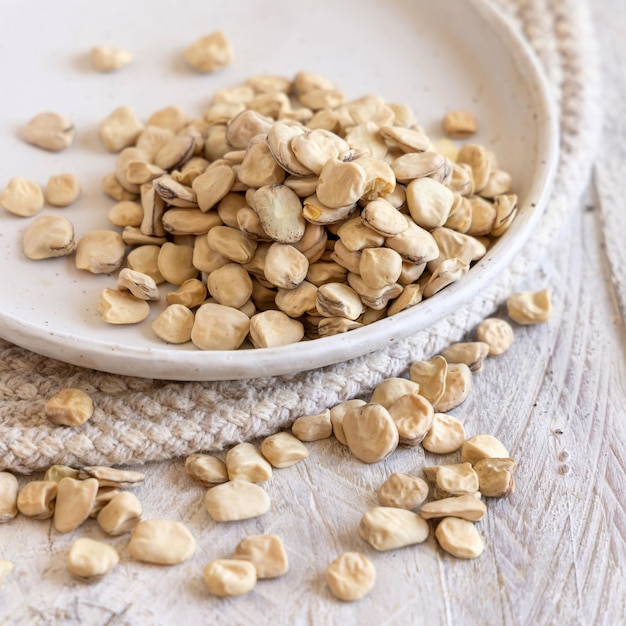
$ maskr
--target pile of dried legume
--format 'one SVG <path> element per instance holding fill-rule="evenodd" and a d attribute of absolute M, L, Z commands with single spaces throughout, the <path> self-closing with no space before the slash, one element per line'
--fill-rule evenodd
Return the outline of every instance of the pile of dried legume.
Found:
<path fill-rule="evenodd" d="M 476 328 L 476 341 L 454 343 L 430 360 L 411 363 L 408 378 L 387 378 L 375 387 L 368 401 L 352 399 L 314 415 L 300 416 L 291 426 L 291 432 L 282 431 L 265 438 L 259 446 L 241 442 L 227 451 L 223 460 L 215 455 L 199 453 L 185 458 L 185 471 L 191 479 L 207 488 L 202 502 L 210 518 L 221 523 L 254 518 L 270 512 L 273 503 L 261 484 L 273 478 L 274 469 L 283 469 L 308 458 L 309 450 L 303 443 L 334 437 L 364 463 L 378 463 L 400 447 L 421 446 L 432 455 L 460 452 L 459 462 L 423 467 L 424 477 L 394 472 L 383 481 L 378 491 L 379 506 L 366 510 L 357 530 L 362 539 L 377 551 L 387 551 L 422 543 L 430 536 L 432 524 L 437 544 L 450 555 L 464 559 L 477 558 L 485 547 L 475 524 L 487 513 L 484 498 L 505 498 L 515 491 L 515 463 L 504 444 L 490 434 L 480 433 L 468 437 L 463 422 L 448 413 L 462 403 L 472 390 L 472 377 L 481 371 L 485 357 L 503 354 L 514 340 L 512 326 L 503 319 L 487 318 Z M 74 532 L 90 517 L 95 519 L 106 536 L 130 535 L 128 547 L 132 559 L 171 566 L 193 557 L 196 539 L 180 521 L 160 519 L 142 520 L 142 504 L 128 488 L 141 484 L 145 476 L 141 472 L 102 467 L 74 468 L 56 465 L 49 468 L 42 480 L 29 481 L 18 491 L 18 480 L 9 472 L 0 472 L 0 523 L 12 520 L 18 513 L 38 520 L 51 519 L 57 532 Z M 288 557 L 281 539 L 271 533 L 244 537 L 231 555 L 211 561 L 203 568 L 207 590 L 218 596 L 236 596 L 252 590 L 258 579 L 276 578 L 289 572 Z M 349 552 L 340 555 L 325 571 L 329 590 L 340 599 L 350 601 L 364 597 L 375 585 L 375 564 L 361 553 Z M 119 561 L 119 553 L 108 543 L 77 537 L 67 555 L 67 567 L 72 574 L 85 581 L 98 580 L 110 572 Z M 78 428 L 94 414 L 93 400 L 82 390 L 63 389 L 46 401 L 45 417 L 54 424 Z M 549 291 L 515 293 L 507 301 L 509 316 L 520 325 L 547 322 L 551 312 Z M 0 560 L 0 581 L 9 574 L 14 564 Z"/>
<path fill-rule="evenodd" d="M 499 167 L 491 150 L 469 142 L 458 148 L 448 139 L 433 142 L 418 124 L 410 108 L 369 95 L 350 101 L 326 76 L 302 71 L 291 80 L 280 76 L 255 76 L 238 86 L 217 90 L 202 117 L 192 119 L 177 105 L 155 111 L 144 124 L 128 105 L 114 110 L 98 127 L 104 147 L 117 154 L 114 171 L 103 178 L 103 191 L 117 201 L 108 214 L 112 229 L 89 231 L 76 240 L 72 222 L 57 212 L 35 218 L 22 236 L 25 255 L 34 260 L 73 254 L 77 268 L 94 274 L 119 272 L 116 287 L 102 290 L 97 309 L 105 323 L 136 324 L 150 316 L 150 301 L 166 300 L 167 305 L 151 324 L 156 336 L 171 344 L 191 343 L 203 350 L 232 350 L 241 346 L 272 347 L 349 331 L 416 305 L 462 277 L 509 226 L 517 213 L 517 196 L 511 193 L 511 176 Z M 70 145 L 76 133 L 72 122 L 60 114 L 42 113 L 26 125 L 24 139 L 44 149 L 58 151 Z M 28 218 L 42 210 L 45 196 L 37 184 L 22 178 L 13 178 L 0 196 L 1 207 Z M 229 63 L 233 51 L 222 34 L 215 33 L 191 45 L 184 58 L 199 71 L 212 71 Z M 44 193 L 50 206 L 66 206 L 78 198 L 81 186 L 73 174 L 52 176 Z M 477 129 L 476 119 L 467 112 L 451 111 L 442 120 L 446 136 L 467 140 Z M 130 52 L 102 47 L 93 50 L 94 67 L 107 72 L 131 61 Z M 167 286 L 163 297 L 159 285 Z"/>

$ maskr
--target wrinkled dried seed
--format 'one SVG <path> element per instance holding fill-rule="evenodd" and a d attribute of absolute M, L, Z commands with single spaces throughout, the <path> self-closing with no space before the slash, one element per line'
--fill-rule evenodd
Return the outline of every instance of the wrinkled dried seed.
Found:
<path fill-rule="evenodd" d="M 134 559 L 145 562 L 166 565 L 178 564 L 190 558 L 195 553 L 195 539 L 186 526 L 179 522 L 168 520 L 154 520 L 140 521 L 133 530 L 128 545 L 129 553 Z"/>
<path fill-rule="evenodd" d="M 115 548 L 101 542 L 86 537 L 82 537 L 75 540 L 72 544 L 69 551 L 67 559 L 67 567 L 71 574 L 78 578 L 87 582 L 91 582 L 99 580 L 108 574 L 115 566 L 119 561 L 119 554 Z"/>
<path fill-rule="evenodd" d="M 94 413 L 94 402 L 90 395 L 81 389 L 71 388 L 66 388 L 56 393 L 48 399 L 44 407 L 44 413 L 47 420 L 54 424 L 69 426 L 73 426 L 82 425 L 92 417 Z"/>
<path fill-rule="evenodd" d="M 428 495 L 428 485 L 424 480 L 418 477 L 403 473 L 392 473 L 381 486 L 377 493 L 379 501 L 383 507 L 394 507 L 409 510 L 413 510 L 422 504 L 426 499 Z"/>
<path fill-rule="evenodd" d="M 52 112 L 45 112 L 37 115 L 28 122 L 24 129 L 23 134 L 24 138 L 28 143 L 47 150 L 56 152 L 64 149 L 71 145 L 75 136 L 75 128 L 72 122 L 68 117 Z"/>
<path fill-rule="evenodd" d="M 428 523 L 419 515 L 408 510 L 394 507 L 375 507 L 364 513 L 359 526 L 359 535 L 373 547 L 377 550 L 382 551 L 395 549 L 423 542 L 427 539 L 429 532 Z"/>
<path fill-rule="evenodd" d="M 270 498 L 263 488 L 256 484 L 241 480 L 234 480 L 211 488 L 205 495 L 203 502 L 212 519 L 219 522 L 243 520 L 259 516 L 267 512 L 270 508 Z"/>

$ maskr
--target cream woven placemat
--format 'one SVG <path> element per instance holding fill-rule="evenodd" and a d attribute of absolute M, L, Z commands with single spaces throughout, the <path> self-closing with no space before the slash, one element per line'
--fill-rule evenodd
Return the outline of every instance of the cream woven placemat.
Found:
<path fill-rule="evenodd" d="M 217 450 L 237 442 L 267 435 L 291 423 L 296 417 L 318 411 L 355 396 L 366 395 L 382 378 L 401 374 L 411 361 L 430 357 L 450 342 L 466 336 L 480 320 L 493 312 L 532 266 L 540 265 L 551 238 L 578 203 L 588 181 L 599 129 L 598 90 L 589 17 L 584 3 L 573 0 L 498 0 L 498 4 L 518 23 L 542 61 L 560 109 L 561 157 L 552 199 L 541 225 L 522 253 L 496 283 L 452 315 L 421 332 L 382 351 L 341 364 L 295 375 L 239 381 L 182 383 L 117 376 L 77 367 L 37 355 L 0 339 L 0 468 L 27 473 L 58 463 L 74 465 L 136 463 L 177 457 L 200 451 Z M 43 416 L 43 404 L 53 393 L 67 386 L 83 388 L 93 396 L 97 409 L 93 418 L 80 428 L 61 428 L 50 425 Z"/>

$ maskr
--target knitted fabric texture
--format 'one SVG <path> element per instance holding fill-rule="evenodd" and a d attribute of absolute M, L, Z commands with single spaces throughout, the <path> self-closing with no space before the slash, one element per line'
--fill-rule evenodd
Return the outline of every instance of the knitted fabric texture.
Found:
<path fill-rule="evenodd" d="M 35 354 L 0 339 L 0 468 L 27 473 L 58 463 L 76 465 L 139 463 L 174 458 L 200 451 L 215 451 L 239 442 L 267 435 L 289 425 L 298 416 L 312 414 L 353 397 L 366 397 L 383 378 L 401 375 L 412 361 L 431 357 L 448 344 L 469 335 L 480 320 L 495 312 L 532 266 L 537 268 L 564 220 L 576 209 L 588 181 L 599 130 L 597 74 L 595 70 L 595 53 L 587 8 L 575 0 L 497 0 L 497 4 L 516 22 L 542 61 L 560 112 L 561 154 L 555 185 L 547 211 L 528 244 L 498 281 L 451 315 L 389 348 L 340 364 L 293 375 L 237 381 L 201 382 L 174 382 L 113 375 L 73 366 Z M 66 386 L 82 388 L 93 396 L 96 408 L 93 418 L 80 428 L 58 428 L 44 418 L 45 399 Z"/>

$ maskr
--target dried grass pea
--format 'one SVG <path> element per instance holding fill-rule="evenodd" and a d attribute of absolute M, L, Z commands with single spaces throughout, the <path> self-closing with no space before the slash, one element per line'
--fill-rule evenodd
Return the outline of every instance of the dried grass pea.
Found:
<path fill-rule="evenodd" d="M 325 572 L 325 576 L 329 589 L 334 596 L 343 601 L 352 601 L 359 600 L 370 592 L 374 586 L 376 578 L 376 570 L 374 564 L 365 556 L 356 552 L 346 552 L 330 563 Z"/>

